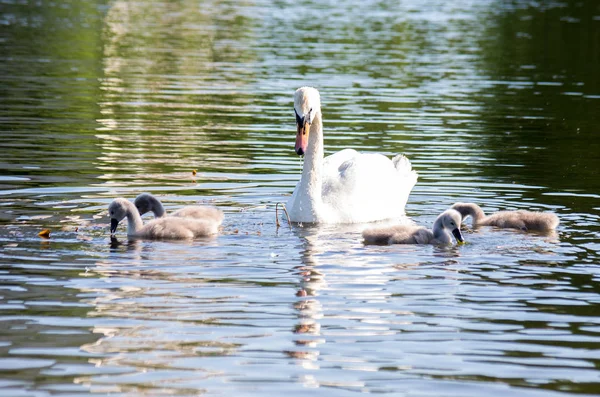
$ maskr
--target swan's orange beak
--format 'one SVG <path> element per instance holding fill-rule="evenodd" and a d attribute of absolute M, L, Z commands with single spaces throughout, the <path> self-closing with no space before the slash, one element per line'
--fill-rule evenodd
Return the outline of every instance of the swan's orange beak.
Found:
<path fill-rule="evenodd" d="M 310 129 L 310 124 L 308 120 L 303 119 L 300 123 L 297 123 L 297 132 L 295 146 L 295 150 L 297 154 L 301 156 L 305 154 L 307 149 L 309 133 Z"/>

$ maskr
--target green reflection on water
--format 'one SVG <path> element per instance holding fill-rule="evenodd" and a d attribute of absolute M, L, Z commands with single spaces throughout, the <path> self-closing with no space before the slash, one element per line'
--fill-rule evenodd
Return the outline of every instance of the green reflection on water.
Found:
<path fill-rule="evenodd" d="M 530 7 L 524 2 L 492 16 L 482 43 L 482 67 L 491 80 L 497 81 L 484 99 L 485 106 L 482 116 L 488 124 L 485 145 L 493 149 L 498 162 L 505 165 L 522 165 L 522 168 L 490 168 L 501 177 L 535 185 L 548 186 L 552 191 L 573 190 L 591 193 L 600 192 L 600 178 L 598 178 L 600 141 L 600 74 L 600 24 L 596 17 L 600 12 L 595 2 L 568 2 L 560 6 Z"/>

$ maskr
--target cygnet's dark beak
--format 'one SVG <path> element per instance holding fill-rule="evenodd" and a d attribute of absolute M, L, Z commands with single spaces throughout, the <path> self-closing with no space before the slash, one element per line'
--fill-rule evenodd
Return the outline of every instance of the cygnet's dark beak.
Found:
<path fill-rule="evenodd" d="M 452 233 L 456 240 L 461 243 L 464 242 L 464 239 L 461 232 L 459 228 L 456 228 L 452 230 Z"/>
<path fill-rule="evenodd" d="M 110 230 L 111 234 L 114 234 L 116 231 L 117 227 L 119 223 L 119 221 L 117 219 L 113 218 L 111 218 L 111 225 Z"/>

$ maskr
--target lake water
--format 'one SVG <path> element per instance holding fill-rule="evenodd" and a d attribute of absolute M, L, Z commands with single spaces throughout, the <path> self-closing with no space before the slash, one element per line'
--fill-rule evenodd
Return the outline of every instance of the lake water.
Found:
<path fill-rule="evenodd" d="M 76 396 L 92 394 L 123 396 L 261 395 L 320 396 L 378 393 L 407 396 L 551 396 L 600 395 L 600 5 L 592 1 L 537 2 L 521 1 L 289 1 L 61 2 L 4 0 L 0 10 L 0 396 Z M 420 175 L 406 208 L 408 218 L 429 227 L 439 213 L 456 201 L 474 201 L 490 212 L 502 209 L 553 210 L 562 221 L 555 236 L 485 228 L 464 230 L 468 244 L 455 247 L 407 246 L 363 246 L 360 235 L 366 225 L 275 227 L 275 204 L 287 200 L 300 175 L 303 160 L 294 154 L 293 91 L 303 85 L 317 86 L 322 96 L 326 154 L 348 147 L 392 155 L 405 152 Z M 127 241 L 124 225 L 111 242 L 106 207 L 117 196 L 132 198 L 148 190 L 161 198 L 169 211 L 191 203 L 212 203 L 227 214 L 221 236 L 190 242 Z M 43 228 L 51 231 L 49 240 L 37 236 Z"/>

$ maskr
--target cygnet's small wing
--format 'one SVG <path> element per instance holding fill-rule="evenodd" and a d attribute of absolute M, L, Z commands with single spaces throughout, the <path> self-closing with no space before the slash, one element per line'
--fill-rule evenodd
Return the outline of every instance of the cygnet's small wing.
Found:
<path fill-rule="evenodd" d="M 396 226 L 368 229 L 363 232 L 363 237 L 365 244 L 377 244 L 381 245 L 394 244 L 428 244 L 433 237 L 432 232 L 421 226 L 407 225 L 396 225 Z"/>
<path fill-rule="evenodd" d="M 208 236 L 218 233 L 218 223 L 208 221 L 190 218 L 174 217 L 166 217 L 162 218 L 158 218 L 146 224 L 138 234 L 139 237 L 152 239 L 165 240 L 190 239 Z"/>
<path fill-rule="evenodd" d="M 548 212 L 517 211 L 525 226 L 527 230 L 536 231 L 548 231 L 556 229 L 560 222 L 558 217 L 556 214 Z"/>
<path fill-rule="evenodd" d="M 364 240 L 364 244 L 385 245 L 389 244 L 390 238 L 397 232 L 398 226 L 393 226 L 389 227 L 370 228 L 363 231 L 362 235 Z"/>
<path fill-rule="evenodd" d="M 177 217 L 189 218 L 198 219 L 209 221 L 217 224 L 217 226 L 221 224 L 223 220 L 224 216 L 223 212 L 219 209 L 215 207 L 211 206 L 186 206 L 172 213 L 170 216 Z"/>

